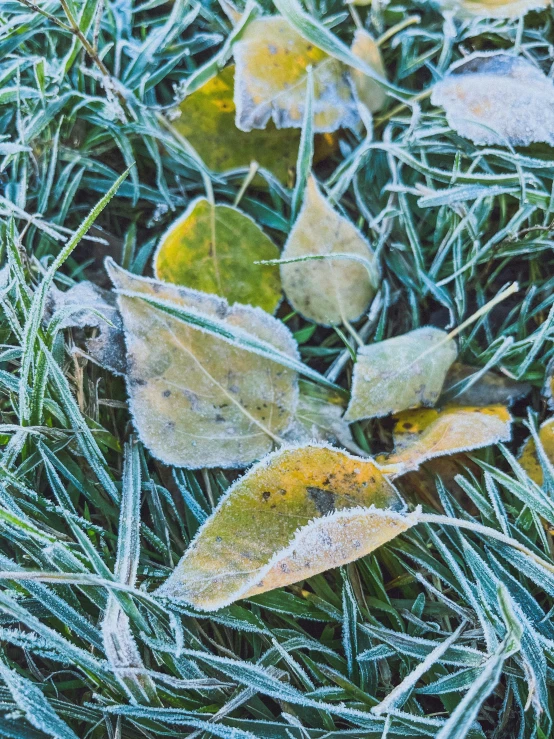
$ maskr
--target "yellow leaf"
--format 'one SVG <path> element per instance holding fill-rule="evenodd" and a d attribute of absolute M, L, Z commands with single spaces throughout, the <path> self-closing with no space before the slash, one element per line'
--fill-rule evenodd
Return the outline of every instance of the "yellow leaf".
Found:
<path fill-rule="evenodd" d="M 534 438 L 530 437 L 524 445 L 519 458 L 519 462 L 530 478 L 539 485 L 543 485 L 543 472 L 537 452 L 536 445 Z M 554 417 L 544 422 L 539 429 L 539 438 L 547 458 L 554 466 Z"/>
<path fill-rule="evenodd" d="M 230 308 L 223 298 L 129 274 L 110 261 L 107 265 L 110 276 L 119 293 L 118 303 L 124 326 L 128 361 L 127 386 L 133 419 L 141 439 L 156 457 L 169 464 L 191 468 L 210 467 L 243 467 L 272 450 L 290 426 L 296 409 L 298 392 L 296 372 L 170 315 L 138 296 L 130 296 L 124 291 L 162 298 L 168 306 L 181 306 L 193 311 L 200 321 L 206 316 L 269 343 L 296 359 L 298 355 L 296 343 L 285 325 L 260 309 L 236 304 Z"/>
<path fill-rule="evenodd" d="M 254 130 L 248 133 L 240 130 L 235 126 L 234 82 L 235 66 L 228 66 L 185 99 L 177 108 L 179 115 L 172 122 L 173 127 L 190 142 L 208 167 L 216 173 L 247 166 L 253 161 L 272 172 L 281 182 L 286 183 L 295 169 L 300 139 L 300 131 L 295 129 L 279 129 L 270 121 L 264 130 Z M 331 134 L 317 134 L 314 143 L 314 161 L 318 162 L 330 155 L 335 150 L 337 142 Z"/>
<path fill-rule="evenodd" d="M 507 408 L 502 406 L 490 406 L 488 407 L 447 407 L 443 410 L 429 409 L 405 411 L 396 415 L 393 436 L 395 444 L 395 452 L 386 458 L 386 465 L 400 465 L 401 472 L 416 469 L 425 461 L 433 458 L 471 450 L 511 439 L 511 416 Z"/>
<path fill-rule="evenodd" d="M 323 325 L 334 325 L 358 319 L 367 308 L 376 292 L 379 276 L 376 260 L 370 246 L 353 224 L 335 211 L 321 193 L 314 178 L 309 177 L 302 207 L 282 253 L 282 259 L 293 259 L 311 256 L 352 255 L 353 258 L 328 258 L 295 262 L 281 265 L 281 280 L 287 299 L 292 306 L 307 319 Z"/>
<path fill-rule="evenodd" d="M 431 99 L 432 104 L 445 108 L 448 124 L 459 134 L 477 144 L 525 146 L 538 142 L 554 143 L 554 84 L 538 68 L 523 58 L 500 52 L 495 54 L 476 53 L 453 65 L 445 78 L 434 87 Z"/>
<path fill-rule="evenodd" d="M 461 18 L 476 17 L 493 18 L 505 18 L 512 19 L 521 17 L 533 10 L 540 10 L 550 6 L 551 4 L 550 0 L 440 0 L 440 8 L 445 11 L 454 11 L 455 15 Z"/>
<path fill-rule="evenodd" d="M 341 565 L 363 556 L 412 526 L 412 517 L 392 510 L 400 501 L 394 487 L 373 461 L 361 459 L 325 446 L 308 445 L 303 447 L 283 449 L 270 455 L 235 482 L 201 529 L 171 576 L 157 593 L 165 596 L 184 600 L 203 610 L 216 610 L 234 601 L 302 580 L 333 567 Z"/>
<path fill-rule="evenodd" d="M 449 339 L 445 331 L 432 327 L 423 327 L 403 335 L 365 346 L 359 350 L 354 369 L 350 402 L 345 415 L 348 421 L 384 416 L 404 409 L 434 405 L 439 398 L 447 372 L 457 355 L 456 345 L 453 339 Z"/>
<path fill-rule="evenodd" d="M 230 303 L 239 302 L 260 307 L 273 314 L 281 298 L 281 287 L 279 275 L 277 270 L 255 264 L 256 260 L 278 259 L 280 252 L 269 238 L 251 218 L 237 209 L 227 205 L 212 205 L 206 198 L 198 198 L 190 204 L 183 216 L 173 223 L 161 239 L 154 258 L 154 271 L 158 279 L 225 297 Z"/>
<path fill-rule="evenodd" d="M 342 127 L 353 128 L 359 120 L 356 102 L 351 86 L 347 68 L 340 62 L 306 40 L 281 16 L 271 16 L 257 19 L 250 23 L 241 38 L 233 47 L 236 65 L 235 86 L 236 124 L 241 130 L 249 131 L 255 128 L 265 128 L 271 117 L 278 128 L 298 128 L 302 126 L 307 86 L 307 67 L 312 65 L 314 76 L 314 132 L 330 132 Z"/>
<path fill-rule="evenodd" d="M 387 96 L 381 85 L 364 74 L 359 70 L 351 69 L 350 73 L 352 77 L 358 98 L 364 103 L 371 112 L 377 112 L 384 106 L 387 100 Z M 355 33 L 351 51 L 378 72 L 382 77 L 386 77 L 385 67 L 377 43 L 369 33 L 363 29 L 357 29 Z"/>

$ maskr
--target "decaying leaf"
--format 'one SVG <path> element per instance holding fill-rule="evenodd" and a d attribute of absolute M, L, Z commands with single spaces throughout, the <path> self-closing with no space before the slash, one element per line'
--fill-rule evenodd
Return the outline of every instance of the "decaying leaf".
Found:
<path fill-rule="evenodd" d="M 184 600 L 203 610 L 214 610 L 239 599 L 293 583 L 363 556 L 412 526 L 412 516 L 397 512 L 400 500 L 394 487 L 373 461 L 361 459 L 326 446 L 307 445 L 303 447 L 282 449 L 268 456 L 233 484 L 201 529 L 169 579 L 158 591 L 160 595 Z"/>
<path fill-rule="evenodd" d="M 350 73 L 355 87 L 358 99 L 372 112 L 377 112 L 386 104 L 387 95 L 382 86 L 359 70 L 351 69 Z M 383 77 L 386 77 L 386 72 L 378 45 L 373 37 L 365 29 L 359 28 L 355 33 L 351 49 L 354 54 L 362 59 Z"/>
<path fill-rule="evenodd" d="M 61 319 L 60 328 L 98 328 L 98 335 L 85 341 L 87 356 L 94 362 L 118 375 L 124 375 L 126 368 L 126 356 L 122 323 L 117 307 L 115 295 L 111 292 L 100 288 L 92 282 L 83 281 L 64 292 L 53 286 L 50 291 L 46 314 L 46 319 L 59 315 Z"/>
<path fill-rule="evenodd" d="M 132 275 L 108 260 L 107 268 L 114 285 L 119 292 L 118 303 L 124 326 L 128 359 L 127 386 L 133 419 L 141 439 L 156 457 L 169 464 L 191 468 L 210 467 L 242 467 L 261 457 L 279 443 L 291 424 L 296 409 L 298 389 L 296 372 L 203 330 L 167 313 L 134 294 L 153 295 L 171 305 L 185 307 L 199 315 L 214 318 L 268 343 L 294 358 L 298 357 L 296 343 L 285 325 L 260 309 L 236 304 L 230 307 L 225 300 L 216 296 Z"/>
<path fill-rule="evenodd" d="M 275 310 L 281 298 L 281 284 L 277 268 L 262 267 L 255 261 L 277 259 L 280 253 L 278 249 L 252 218 L 230 205 L 218 204 L 214 205 L 202 197 L 193 201 L 183 215 L 173 223 L 161 239 L 154 258 L 154 269 L 157 279 L 218 295 L 225 298 L 231 303 L 238 302 L 258 306 L 271 313 Z"/>
<path fill-rule="evenodd" d="M 458 17 L 462 18 L 473 17 L 496 18 L 504 18 L 513 19 L 521 17 L 533 10 L 541 10 L 551 5 L 550 0 L 440 0 L 439 4 L 442 10 L 452 12 Z"/>
<path fill-rule="evenodd" d="M 396 451 L 385 460 L 387 465 L 400 465 L 403 472 L 416 469 L 425 461 L 433 458 L 471 450 L 491 445 L 511 438 L 511 416 L 507 408 L 503 406 L 475 407 L 465 408 L 454 406 L 439 410 L 433 409 L 411 410 L 397 414 L 393 435 Z"/>
<path fill-rule="evenodd" d="M 443 330 L 432 327 L 423 327 L 400 336 L 365 346 L 359 350 L 354 369 L 350 402 L 345 415 L 346 420 L 351 421 L 383 416 L 403 410 L 423 406 L 433 406 L 439 398 L 446 375 L 457 354 L 456 344 Z"/>
<path fill-rule="evenodd" d="M 293 259 L 316 255 L 321 256 L 336 254 L 353 256 L 353 258 L 329 258 L 281 264 L 281 280 L 287 299 L 292 306 L 307 319 L 323 325 L 334 325 L 358 319 L 367 308 L 375 294 L 379 278 L 377 263 L 369 244 L 352 223 L 336 212 L 322 194 L 314 178 L 309 176 L 302 207 L 284 248 L 282 259 Z"/>
<path fill-rule="evenodd" d="M 433 104 L 444 108 L 449 125 L 458 133 L 477 144 L 526 146 L 536 142 L 554 143 L 554 86 L 551 80 L 524 58 L 501 52 L 497 53 L 476 53 L 453 65 L 445 78 L 434 87 L 431 99 Z"/>
<path fill-rule="evenodd" d="M 190 142 L 208 167 L 217 173 L 240 167 L 248 167 L 252 161 L 271 171 L 276 178 L 283 182 L 287 181 L 296 164 L 301 132 L 297 129 L 277 129 L 271 120 L 264 130 L 253 130 L 247 133 L 238 129 L 235 124 L 234 82 L 235 66 L 227 67 L 184 100 L 178 107 L 178 116 L 172 120 L 173 127 Z M 314 161 L 318 162 L 327 157 L 335 148 L 337 140 L 329 134 L 317 134 L 314 143 Z"/>
<path fill-rule="evenodd" d="M 543 484 L 544 473 L 539 458 L 535 441 L 532 435 L 524 445 L 520 453 L 519 462 L 530 478 L 539 485 Z M 538 434 L 545 454 L 548 460 L 554 465 L 554 417 L 544 422 L 540 427 Z"/>
<path fill-rule="evenodd" d="M 530 383 L 522 383 L 502 375 L 489 371 L 477 378 L 475 382 L 471 382 L 471 378 L 479 372 L 479 368 L 470 366 L 456 361 L 450 368 L 445 379 L 441 400 L 447 397 L 451 403 L 458 405 L 473 406 L 506 405 L 510 406 L 513 402 L 522 398 L 530 392 L 531 388 Z M 468 387 L 467 382 L 471 383 Z"/>
<path fill-rule="evenodd" d="M 314 80 L 314 132 L 331 132 L 341 127 L 353 128 L 360 120 L 347 67 L 302 37 L 282 16 L 269 16 L 256 19 L 250 23 L 240 40 L 233 45 L 236 65 L 235 86 L 236 126 L 245 132 L 257 128 L 265 128 L 271 118 L 278 128 L 301 128 L 303 119 L 307 85 L 307 67 L 312 65 Z"/>

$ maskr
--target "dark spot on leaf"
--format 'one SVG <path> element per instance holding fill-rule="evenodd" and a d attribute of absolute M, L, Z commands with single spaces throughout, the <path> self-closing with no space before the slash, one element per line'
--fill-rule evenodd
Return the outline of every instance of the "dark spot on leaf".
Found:
<path fill-rule="evenodd" d="M 166 390 L 162 392 L 163 397 L 170 397 L 171 393 L 171 391 L 170 390 Z"/>
<path fill-rule="evenodd" d="M 413 424 L 409 422 L 406 422 L 402 424 L 402 428 L 406 430 L 410 430 L 413 426 Z"/>
<path fill-rule="evenodd" d="M 308 496 L 314 503 L 318 511 L 322 515 L 326 515 L 335 512 L 335 496 L 333 492 L 314 487 L 307 487 Z"/>
<path fill-rule="evenodd" d="M 266 501 L 270 498 L 271 494 L 269 491 L 265 491 L 262 493 L 262 497 L 264 501 Z"/>

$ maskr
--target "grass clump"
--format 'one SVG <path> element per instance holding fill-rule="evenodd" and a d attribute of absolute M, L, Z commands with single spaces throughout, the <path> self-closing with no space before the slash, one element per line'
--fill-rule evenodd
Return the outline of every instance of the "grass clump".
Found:
<path fill-rule="evenodd" d="M 1 435 L 0 474 L 0 736 L 35 739 L 43 737 L 199 737 L 301 739 L 421 736 L 551 737 L 554 664 L 554 576 L 500 541 L 446 526 L 414 528 L 362 560 L 281 591 L 273 591 L 207 614 L 152 594 L 168 576 L 199 527 L 238 474 L 232 471 L 171 469 L 152 458 L 134 436 L 123 382 L 73 351 L 80 330 L 61 331 L 62 317 L 41 321 L 49 285 L 65 289 L 85 278 L 108 288 L 102 260 L 108 255 L 137 275 L 147 274 L 160 236 L 191 201 L 211 191 L 222 204 L 236 201 L 282 247 L 291 228 L 291 208 L 297 205 L 293 178 L 285 185 L 261 170 L 252 181 L 247 167 L 214 174 L 172 126 L 169 112 L 209 59 L 224 59 L 232 26 L 217 3 L 135 2 L 5 0 L 0 7 L 0 202 L 2 253 L 0 380 Z M 515 21 L 445 18 L 428 3 L 394 3 L 347 9 L 341 1 L 309 2 L 305 9 L 347 44 L 359 22 L 378 37 L 389 79 L 413 97 L 375 114 L 373 138 L 342 130 L 335 151 L 317 164 L 316 173 L 327 192 L 372 243 L 383 269 L 383 283 L 362 334 L 365 342 L 379 341 L 427 325 L 457 327 L 517 280 L 520 289 L 460 333 L 459 354 L 464 362 L 529 384 L 532 393 L 512 407 L 516 421 L 513 441 L 451 463 L 459 476 L 436 480 L 431 472 L 405 487 L 413 502 L 499 530 L 544 559 L 551 559 L 554 477 L 545 457 L 542 487 L 530 480 L 514 459 L 522 443 L 550 413 L 541 392 L 552 353 L 554 294 L 552 240 L 554 170 L 550 147 L 538 143 L 526 149 L 476 146 L 453 132 L 426 93 L 453 63 L 472 50 L 514 49 L 548 73 L 553 38 L 551 9 Z M 303 362 L 347 390 L 351 384 L 353 346 L 343 330 L 316 327 L 282 305 L 277 314 L 296 335 Z M 390 449 L 390 423 L 359 420 L 351 426 L 356 443 L 371 455 Z"/>

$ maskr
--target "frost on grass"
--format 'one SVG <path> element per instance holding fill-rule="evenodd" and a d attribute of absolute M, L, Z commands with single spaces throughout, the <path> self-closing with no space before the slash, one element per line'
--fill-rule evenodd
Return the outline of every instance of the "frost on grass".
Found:
<path fill-rule="evenodd" d="M 371 248 L 363 236 L 350 221 L 337 213 L 322 194 L 313 176 L 308 179 L 302 207 L 282 253 L 282 259 L 293 259 L 316 255 L 325 257 L 334 253 L 352 255 L 354 259 L 344 258 L 326 258 L 281 264 L 281 280 L 288 302 L 304 317 L 319 324 L 328 326 L 358 319 L 367 308 L 375 294 L 379 278 L 378 266 Z"/>
<path fill-rule="evenodd" d="M 201 529 L 169 579 L 157 593 L 165 596 L 184 600 L 203 610 L 214 610 L 239 599 L 298 581 L 363 556 L 410 526 L 409 519 L 392 509 L 400 506 L 399 496 L 387 477 L 373 461 L 355 457 L 327 446 L 307 445 L 302 447 L 284 448 L 268 456 L 233 484 Z"/>
<path fill-rule="evenodd" d="M 140 438 L 156 457 L 169 464 L 195 469 L 205 467 L 242 467 L 261 457 L 279 444 L 292 422 L 296 408 L 298 389 L 296 372 L 171 315 L 143 300 L 140 295 L 162 298 L 168 306 L 180 306 L 192 311 L 200 322 L 206 317 L 273 345 L 282 352 L 298 360 L 297 344 L 285 325 L 260 309 L 239 305 L 229 306 L 224 299 L 189 289 L 134 276 L 108 261 L 108 270 L 116 288 L 120 291 L 118 302 L 124 325 L 128 360 L 127 383 L 131 412 Z"/>
<path fill-rule="evenodd" d="M 519 382 L 508 377 L 489 371 L 479 375 L 480 369 L 458 362 L 454 362 L 447 374 L 443 389 L 443 395 L 457 405 L 476 406 L 499 405 L 509 405 L 526 396 L 531 390 L 530 384 Z"/>
<path fill-rule="evenodd" d="M 425 461 L 433 458 L 471 450 L 510 440 L 512 418 L 507 408 L 502 406 L 476 407 L 460 407 L 452 406 L 442 410 L 428 409 L 407 411 L 397 414 L 393 435 L 396 451 L 385 460 L 388 465 L 400 465 L 403 471 L 415 470 Z"/>
<path fill-rule="evenodd" d="M 477 144 L 526 146 L 536 142 L 554 143 L 554 84 L 539 69 L 523 58 L 501 52 L 497 53 L 476 53 L 453 65 L 445 78 L 434 87 L 431 99 L 433 104 L 444 108 L 449 125 L 458 133 Z"/>
<path fill-rule="evenodd" d="M 57 317 L 61 319 L 60 328 L 97 328 L 99 333 L 94 337 L 87 339 L 85 345 L 88 358 L 117 375 L 124 375 L 126 367 L 125 347 L 121 319 L 117 307 L 115 295 L 111 292 L 100 288 L 91 282 L 83 281 L 64 292 L 53 286 L 49 292 L 47 309 L 45 314 L 46 320 Z"/>
<path fill-rule="evenodd" d="M 384 416 L 402 410 L 424 406 L 433 406 L 439 398 L 447 372 L 457 356 L 456 344 L 443 330 L 432 327 L 423 327 L 400 336 L 362 347 L 358 353 L 353 375 L 351 398 L 345 417 L 348 421 Z"/>
<path fill-rule="evenodd" d="M 532 435 L 524 445 L 521 451 L 518 461 L 531 479 L 539 485 L 543 484 L 544 478 L 543 465 L 540 459 L 535 439 Z M 538 432 L 538 436 L 542 449 L 547 461 L 550 465 L 554 465 L 554 418 L 550 418 L 541 425 Z"/>
<path fill-rule="evenodd" d="M 513 19 L 521 17 L 525 15 L 530 11 L 543 9 L 551 5 L 551 0 L 439 0 L 438 4 L 443 11 L 452 12 L 458 17 L 463 18 L 475 17 L 490 18 L 502 18 Z"/>
<path fill-rule="evenodd" d="M 273 120 L 277 128 L 301 128 L 303 119 L 307 87 L 307 67 L 311 64 L 314 74 L 314 132 L 331 132 L 340 128 L 354 128 L 359 120 L 356 101 L 348 71 L 344 65 L 305 39 L 281 16 L 271 16 L 257 19 L 250 23 L 240 40 L 233 45 L 236 65 L 235 86 L 236 126 L 243 131 L 265 128 L 269 121 Z"/>
<path fill-rule="evenodd" d="M 281 298 L 281 285 L 277 267 L 260 266 L 256 261 L 278 259 L 280 251 L 253 219 L 236 208 L 228 205 L 210 203 L 206 198 L 198 198 L 191 203 L 186 211 L 161 238 L 154 260 L 155 275 L 159 279 L 225 297 L 231 303 L 236 301 L 260 307 L 273 314 Z"/>

